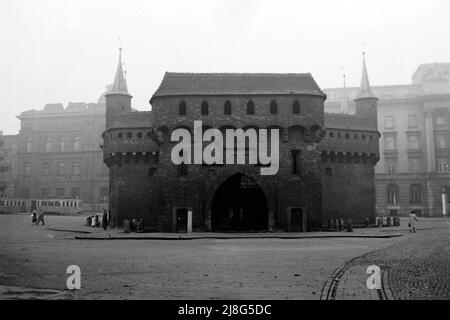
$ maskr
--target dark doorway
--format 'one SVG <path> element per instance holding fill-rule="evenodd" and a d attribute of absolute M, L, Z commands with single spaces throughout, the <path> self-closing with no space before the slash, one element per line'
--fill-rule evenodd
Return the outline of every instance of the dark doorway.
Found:
<path fill-rule="evenodd" d="M 176 219 L 177 223 L 176 224 L 176 231 L 179 233 L 187 233 L 188 229 L 187 227 L 188 221 L 188 213 L 187 209 L 177 209 L 176 214 Z"/>
<path fill-rule="evenodd" d="M 211 225 L 212 231 L 256 231 L 267 230 L 268 226 L 268 221 L 267 201 L 264 193 L 257 183 L 250 178 L 242 174 L 235 174 L 227 179 L 217 190 L 212 201 L 211 212 Z"/>
<path fill-rule="evenodd" d="M 291 210 L 291 231 L 296 232 L 303 232 L 303 210 L 300 208 L 296 208 Z"/>

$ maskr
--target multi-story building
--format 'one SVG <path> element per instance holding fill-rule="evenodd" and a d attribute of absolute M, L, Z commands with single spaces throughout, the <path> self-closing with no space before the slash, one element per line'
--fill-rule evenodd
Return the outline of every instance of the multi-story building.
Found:
<path fill-rule="evenodd" d="M 21 122 L 20 132 L 17 136 L 17 156 L 18 176 L 16 182 L 15 197 L 29 199 L 40 199 L 44 198 L 61 199 L 67 198 L 83 200 L 83 210 L 88 211 L 99 211 L 108 205 L 108 169 L 103 163 L 103 156 L 101 148 L 101 134 L 104 130 L 105 107 L 103 94 L 97 103 L 69 103 L 66 108 L 61 104 L 48 104 L 41 110 L 32 110 L 24 112 L 18 117 Z"/>
<path fill-rule="evenodd" d="M 377 214 L 382 215 L 405 215 L 411 210 L 415 210 L 419 215 L 428 216 L 435 216 L 442 215 L 448 201 L 450 188 L 450 63 L 421 64 L 413 75 L 411 84 L 404 85 L 376 86 L 372 88 L 375 95 L 380 99 L 378 105 L 378 129 L 382 136 L 380 140 L 380 148 L 381 158 L 376 167 L 376 192 Z M 351 101 L 356 95 L 359 88 L 347 88 L 324 89 L 328 97 L 325 107 L 327 112 L 342 113 L 353 113 L 355 106 Z"/>
<path fill-rule="evenodd" d="M 3 132 L 0 131 L 0 198 L 6 198 L 14 196 L 14 185 L 17 175 L 17 152 L 16 135 L 3 135 Z"/>

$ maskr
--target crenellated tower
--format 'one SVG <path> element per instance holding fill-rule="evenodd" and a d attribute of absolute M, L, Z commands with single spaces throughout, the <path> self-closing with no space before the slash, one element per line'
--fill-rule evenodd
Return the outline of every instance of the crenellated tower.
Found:
<path fill-rule="evenodd" d="M 361 82 L 360 88 L 355 98 L 355 112 L 357 116 L 360 116 L 373 121 L 369 121 L 374 125 L 375 129 L 377 126 L 377 105 L 378 99 L 373 93 L 370 86 L 366 64 L 365 58 L 365 54 L 363 51 L 363 66 Z"/>
<path fill-rule="evenodd" d="M 115 117 L 120 114 L 126 113 L 131 111 L 131 102 L 132 96 L 129 94 L 126 81 L 124 74 L 122 60 L 122 48 L 119 48 L 119 60 L 114 82 L 110 92 L 105 95 L 106 101 L 106 128 L 109 128 L 113 122 Z"/>

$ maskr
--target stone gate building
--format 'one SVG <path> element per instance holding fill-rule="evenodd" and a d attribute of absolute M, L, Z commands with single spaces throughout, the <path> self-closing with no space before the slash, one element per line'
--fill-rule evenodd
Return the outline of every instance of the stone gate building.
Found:
<path fill-rule="evenodd" d="M 143 112 L 133 110 L 120 59 L 113 87 L 106 97 L 106 129 L 103 135 L 104 161 L 109 168 L 109 204 L 114 218 L 120 225 L 124 218 L 144 218 L 146 227 L 160 231 L 260 231 L 269 230 L 306 231 L 320 229 L 326 220 L 333 217 L 352 218 L 356 224 L 368 216 L 373 221 L 375 214 L 374 166 L 378 160 L 377 99 L 370 90 L 365 63 L 360 91 L 356 99 L 356 112 L 352 115 L 329 115 L 324 113 L 325 95 L 310 74 L 224 74 L 166 73 L 160 86 L 151 99 L 152 110 Z M 280 163 L 277 175 L 260 175 L 261 165 L 172 164 L 171 152 L 176 142 L 171 142 L 171 133 L 178 128 L 185 128 L 192 133 L 194 121 L 203 122 L 203 129 L 214 128 L 224 131 L 229 128 L 279 129 L 279 147 Z"/>

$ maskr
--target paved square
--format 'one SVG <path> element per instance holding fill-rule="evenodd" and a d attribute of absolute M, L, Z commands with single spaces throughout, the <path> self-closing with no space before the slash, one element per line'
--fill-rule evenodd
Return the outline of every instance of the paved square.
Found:
<path fill-rule="evenodd" d="M 357 256 L 403 242 L 409 235 L 397 238 L 382 239 L 344 238 L 322 239 L 210 239 L 186 240 L 75 240 L 76 233 L 55 231 L 49 227 L 68 230 L 72 229 L 101 232 L 98 228 L 83 227 L 85 217 L 66 217 L 46 216 L 46 226 L 32 226 L 28 215 L 0 216 L 0 271 L 1 299 L 32 297 L 90 299 L 110 298 L 115 299 L 319 299 L 323 286 L 335 269 Z M 81 268 L 81 290 L 73 291 L 66 290 L 66 268 L 73 263 Z M 363 299 L 369 298 L 366 287 L 367 275 L 361 274 L 349 281 L 352 287 L 345 290 L 346 295 L 360 294 Z M 365 270 L 361 267 L 353 270 Z"/>

